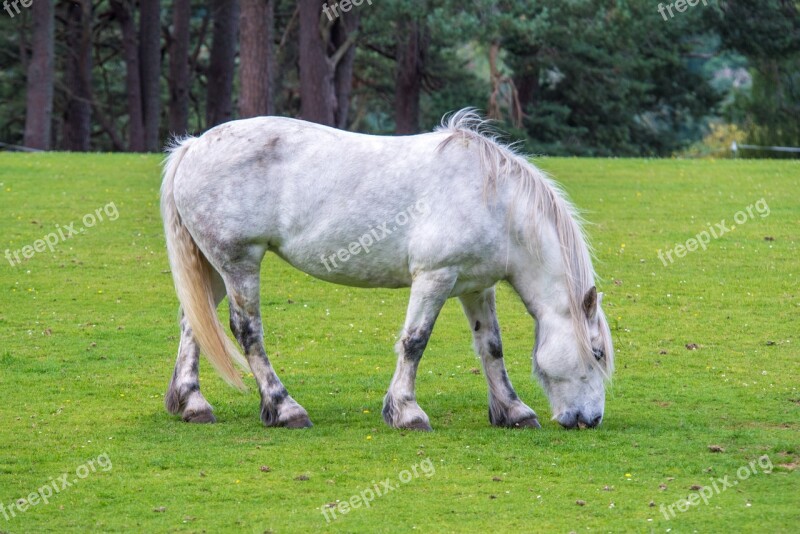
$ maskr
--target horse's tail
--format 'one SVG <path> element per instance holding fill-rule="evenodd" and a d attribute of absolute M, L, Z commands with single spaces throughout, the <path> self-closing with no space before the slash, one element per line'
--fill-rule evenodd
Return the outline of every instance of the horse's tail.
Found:
<path fill-rule="evenodd" d="M 161 212 L 164 224 L 169 261 L 177 295 L 184 313 L 192 330 L 195 339 L 202 351 L 220 374 L 229 384 L 240 389 L 246 388 L 233 363 L 234 361 L 246 368 L 246 361 L 232 341 L 226 335 L 216 313 L 216 308 L 212 288 L 212 267 L 183 223 L 174 199 L 174 181 L 179 166 L 183 158 L 196 139 L 191 137 L 176 142 L 169 150 L 164 164 L 163 179 L 161 191 Z"/>

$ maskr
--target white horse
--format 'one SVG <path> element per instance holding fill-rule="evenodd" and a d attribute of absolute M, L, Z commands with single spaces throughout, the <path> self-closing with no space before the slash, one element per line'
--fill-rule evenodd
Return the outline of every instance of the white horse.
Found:
<path fill-rule="evenodd" d="M 401 137 L 380 137 L 351 133 L 288 118 L 266 117 L 235 121 L 215 127 L 200 137 L 184 139 L 171 148 L 165 164 L 161 201 L 170 265 L 182 310 L 180 347 L 174 372 L 165 400 L 168 411 L 192 422 L 213 422 L 212 408 L 199 391 L 198 360 L 201 349 L 227 382 L 243 388 L 242 378 L 231 362 L 249 365 L 261 393 L 261 419 L 266 426 L 311 427 L 306 410 L 288 394 L 265 353 L 259 302 L 260 266 L 266 251 L 272 251 L 293 266 L 319 279 L 359 287 L 411 288 L 405 323 L 396 346 L 397 366 L 384 401 L 383 417 L 391 427 L 430 430 L 429 418 L 416 402 L 415 381 L 418 365 L 441 308 L 449 297 L 460 298 L 488 382 L 490 423 L 501 427 L 540 427 L 536 413 L 518 398 L 506 373 L 495 307 L 495 285 L 504 279 L 514 288 L 537 323 L 532 365 L 549 398 L 554 419 L 567 428 L 598 426 L 604 414 L 605 384 L 613 369 L 613 350 L 610 332 L 595 287 L 591 256 L 574 209 L 554 183 L 519 154 L 484 133 L 479 117 L 469 109 L 450 116 L 434 133 Z M 224 332 L 215 310 L 226 295 L 229 300 L 232 331 L 246 355 L 246 361 Z"/>

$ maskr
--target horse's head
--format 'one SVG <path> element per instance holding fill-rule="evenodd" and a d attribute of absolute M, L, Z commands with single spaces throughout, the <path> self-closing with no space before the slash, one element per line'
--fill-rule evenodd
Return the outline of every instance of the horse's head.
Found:
<path fill-rule="evenodd" d="M 570 310 L 546 312 L 537 317 L 536 336 L 533 358 L 535 371 L 540 380 L 549 399 L 554 417 L 565 428 L 586 427 L 596 427 L 602 421 L 605 401 L 605 384 L 613 369 L 613 349 L 609 327 L 601 307 L 602 295 L 593 286 L 584 296 L 580 313 L 575 313 Z"/>

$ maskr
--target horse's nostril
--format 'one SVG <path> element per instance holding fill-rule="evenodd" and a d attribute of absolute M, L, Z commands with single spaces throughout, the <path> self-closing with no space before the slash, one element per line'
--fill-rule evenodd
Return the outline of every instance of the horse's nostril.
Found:
<path fill-rule="evenodd" d="M 578 425 L 579 419 L 574 413 L 570 412 L 566 412 L 562 414 L 557 418 L 560 425 L 566 429 L 570 429 L 574 428 Z"/>
<path fill-rule="evenodd" d="M 587 416 L 581 413 L 577 417 L 577 423 L 579 428 L 595 428 L 601 423 L 602 419 L 602 415 L 593 416 L 591 419 Z"/>

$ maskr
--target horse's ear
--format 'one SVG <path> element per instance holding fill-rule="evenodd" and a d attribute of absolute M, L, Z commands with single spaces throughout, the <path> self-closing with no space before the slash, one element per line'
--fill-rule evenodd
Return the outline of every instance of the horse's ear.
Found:
<path fill-rule="evenodd" d="M 595 286 L 592 286 L 587 292 L 583 300 L 583 309 L 586 316 L 589 320 L 593 319 L 596 315 L 598 302 L 598 294 Z"/>

